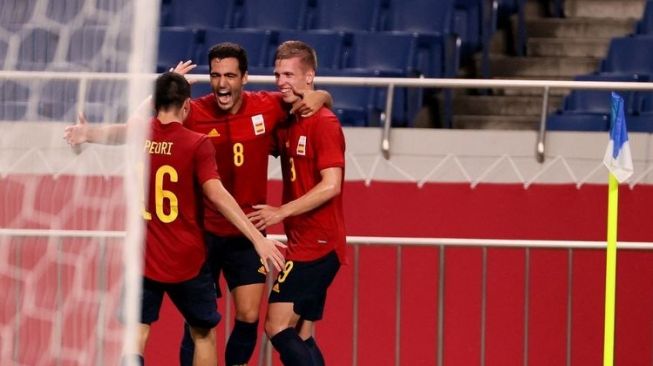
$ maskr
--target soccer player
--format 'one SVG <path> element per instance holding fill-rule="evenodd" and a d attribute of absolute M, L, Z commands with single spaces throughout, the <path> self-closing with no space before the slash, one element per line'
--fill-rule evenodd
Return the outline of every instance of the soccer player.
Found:
<path fill-rule="evenodd" d="M 346 261 L 345 235 L 341 190 L 343 180 L 345 143 L 341 126 L 335 115 L 328 108 L 322 108 L 312 117 L 292 116 L 287 124 L 277 129 L 275 151 L 280 155 L 283 177 L 283 204 L 279 207 L 256 205 L 257 211 L 247 214 L 260 230 L 283 221 L 285 232 L 288 238 L 285 268 L 278 276 L 270 294 L 265 329 L 285 365 L 324 365 L 324 359 L 312 335 L 314 323 L 322 318 L 327 291 L 341 264 Z M 315 51 L 308 45 L 299 41 L 287 41 L 280 45 L 276 51 L 274 72 L 277 86 L 287 103 L 293 103 L 298 97 L 292 90 L 302 91 L 313 88 L 313 81 L 317 66 Z"/>
<path fill-rule="evenodd" d="M 220 181 L 216 164 L 214 148 L 206 136 L 186 129 L 181 124 L 188 114 L 190 106 L 190 86 L 183 76 L 170 72 L 158 77 L 155 84 L 154 103 L 156 115 L 150 122 L 150 134 L 144 142 L 143 153 L 149 155 L 149 174 L 148 195 L 144 202 L 143 217 L 146 221 L 146 231 L 141 319 L 139 330 L 139 359 L 143 364 L 143 354 L 150 330 L 150 324 L 157 320 L 164 294 L 168 295 L 189 325 L 192 339 L 196 347 L 192 364 L 216 366 L 217 362 L 214 328 L 220 320 L 216 307 L 213 290 L 214 282 L 206 263 L 203 233 L 197 216 L 199 199 L 202 195 L 253 243 L 267 268 L 268 258 L 279 269 L 283 264 L 283 257 L 275 245 L 285 247 L 281 243 L 267 239 L 254 227 Z"/>
<path fill-rule="evenodd" d="M 322 91 L 303 90 L 290 110 L 280 92 L 249 92 L 242 89 L 247 82 L 248 63 L 246 51 L 238 45 L 231 43 L 221 43 L 211 48 L 208 55 L 212 93 L 191 101 L 189 115 L 184 124 L 190 129 L 207 135 L 215 148 L 219 172 L 225 187 L 233 196 L 245 212 L 253 212 L 253 205 L 265 203 L 267 198 L 267 166 L 272 130 L 291 113 L 309 116 L 326 103 L 331 104 L 331 95 Z M 247 364 L 256 346 L 260 306 L 264 291 L 264 285 L 267 274 L 249 241 L 208 204 L 204 220 L 208 253 L 208 262 L 215 279 L 219 297 L 218 277 L 222 271 L 233 297 L 236 311 L 236 320 L 225 351 L 225 362 L 227 366 Z M 95 142 L 115 143 L 124 140 L 125 130 L 123 125 L 90 128 L 84 119 L 80 118 L 78 125 L 66 127 L 65 140 L 74 145 L 88 141 Z M 180 353 L 181 365 L 186 366 L 191 364 L 193 352 L 193 342 L 186 326 Z M 191 62 L 180 62 L 173 70 L 184 75 L 195 67 Z"/>

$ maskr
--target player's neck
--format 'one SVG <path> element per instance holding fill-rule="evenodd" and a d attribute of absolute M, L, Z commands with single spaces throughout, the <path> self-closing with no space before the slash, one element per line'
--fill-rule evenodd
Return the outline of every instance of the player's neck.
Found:
<path fill-rule="evenodd" d="M 183 119 L 181 115 L 180 110 L 177 110 L 173 111 L 159 111 L 157 114 L 157 119 L 162 123 L 160 124 L 180 123 Z"/>

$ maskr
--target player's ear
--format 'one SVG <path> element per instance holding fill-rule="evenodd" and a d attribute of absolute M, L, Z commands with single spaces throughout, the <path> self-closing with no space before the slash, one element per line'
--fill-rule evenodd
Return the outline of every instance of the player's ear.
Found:
<path fill-rule="evenodd" d="M 311 85 L 313 84 L 315 75 L 315 71 L 313 70 L 309 70 L 306 74 L 306 81 L 307 85 Z"/>
<path fill-rule="evenodd" d="M 242 79 L 242 85 L 246 85 L 248 81 L 248 72 L 246 71 L 243 76 Z"/>

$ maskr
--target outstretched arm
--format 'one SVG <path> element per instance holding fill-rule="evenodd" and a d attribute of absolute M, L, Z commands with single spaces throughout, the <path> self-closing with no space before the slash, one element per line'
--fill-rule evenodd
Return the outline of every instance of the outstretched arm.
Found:
<path fill-rule="evenodd" d="M 84 116 L 81 112 L 75 125 L 66 127 L 64 131 L 64 138 L 69 145 L 76 146 L 85 143 L 114 144 L 123 144 L 126 142 L 127 130 L 127 124 L 122 123 L 98 126 L 91 126 Z M 152 97 L 148 96 L 137 108 L 133 115 L 129 119 L 128 123 L 139 122 L 147 119 L 152 109 Z M 197 66 L 190 61 L 180 62 L 173 68 L 170 68 L 170 71 L 185 75 Z"/>
<path fill-rule="evenodd" d="M 299 215 L 312 210 L 320 206 L 332 198 L 340 194 L 343 170 L 339 166 L 320 170 L 321 177 L 321 181 L 304 195 L 279 207 L 264 205 L 254 205 L 255 211 L 248 214 L 249 219 L 256 225 L 257 229 L 261 230 L 267 227 L 281 222 L 287 217 Z"/>
<path fill-rule="evenodd" d="M 76 146 L 88 142 L 92 143 L 109 144 L 120 144 L 125 143 L 126 139 L 127 124 L 117 124 L 97 126 L 91 126 L 85 118 L 83 114 L 79 114 L 78 121 L 75 125 L 66 127 L 64 131 L 64 138 L 69 145 Z"/>
<path fill-rule="evenodd" d="M 128 123 L 141 123 L 149 118 L 152 107 L 152 97 L 148 95 L 139 105 L 136 110 L 130 118 L 127 123 L 109 124 L 105 124 L 98 126 L 94 126 L 89 123 L 81 112 L 78 117 L 78 121 L 75 125 L 66 127 L 64 131 L 64 138 L 69 145 L 76 146 L 85 143 L 114 144 L 125 144 L 127 136 Z"/>
<path fill-rule="evenodd" d="M 246 236 L 253 244 L 256 251 L 263 260 L 263 264 L 268 271 L 268 260 L 272 261 L 272 263 L 277 270 L 281 270 L 284 265 L 284 257 L 276 247 L 286 248 L 285 245 L 277 241 L 265 238 L 248 219 L 233 197 L 224 187 L 219 179 L 210 179 L 202 185 L 204 193 L 220 212 Z"/>

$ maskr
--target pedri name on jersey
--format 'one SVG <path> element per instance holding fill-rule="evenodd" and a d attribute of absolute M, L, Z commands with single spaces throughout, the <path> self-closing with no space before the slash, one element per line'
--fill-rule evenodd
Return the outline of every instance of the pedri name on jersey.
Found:
<path fill-rule="evenodd" d="M 173 147 L 173 142 L 161 142 L 146 140 L 145 141 L 144 151 L 150 154 L 171 155 L 172 145 Z"/>

